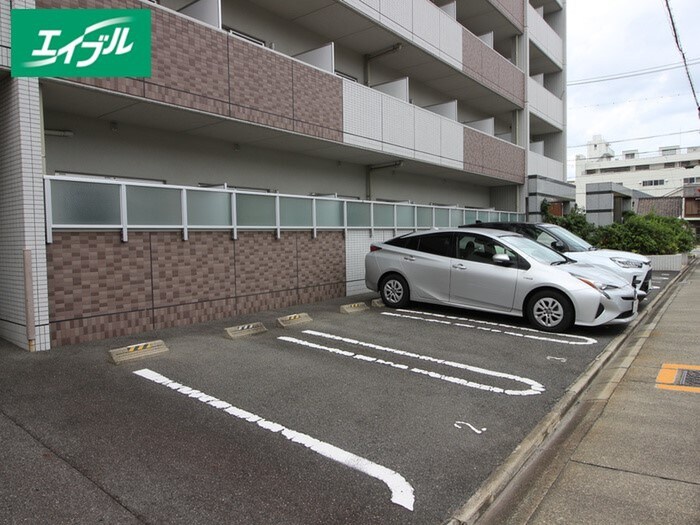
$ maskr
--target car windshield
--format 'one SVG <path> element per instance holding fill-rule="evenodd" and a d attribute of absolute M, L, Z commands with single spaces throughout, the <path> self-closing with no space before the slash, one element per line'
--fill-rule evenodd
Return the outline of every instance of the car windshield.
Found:
<path fill-rule="evenodd" d="M 514 236 L 505 236 L 500 238 L 517 250 L 541 263 L 551 265 L 558 265 L 567 263 L 569 260 L 555 251 L 535 241 L 525 237 L 512 235 Z"/>
<path fill-rule="evenodd" d="M 569 247 L 570 251 L 579 252 L 594 250 L 595 248 L 589 243 L 562 227 L 555 225 L 548 226 L 544 229 L 554 232 L 559 237 L 563 239 Z"/>

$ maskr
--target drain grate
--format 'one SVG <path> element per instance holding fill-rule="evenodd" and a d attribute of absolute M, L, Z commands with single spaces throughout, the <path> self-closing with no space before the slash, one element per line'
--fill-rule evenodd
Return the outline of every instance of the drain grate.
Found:
<path fill-rule="evenodd" d="M 679 370 L 679 378 L 677 384 L 683 386 L 700 387 L 700 370 Z"/>
<path fill-rule="evenodd" d="M 700 366 L 696 365 L 680 364 L 664 364 L 658 374 L 656 380 L 656 387 L 660 389 L 688 392 L 700 393 Z"/>

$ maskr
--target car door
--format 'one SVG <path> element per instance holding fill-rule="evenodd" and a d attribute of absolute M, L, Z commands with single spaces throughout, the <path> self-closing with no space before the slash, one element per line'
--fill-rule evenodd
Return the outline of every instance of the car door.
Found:
<path fill-rule="evenodd" d="M 457 257 L 451 260 L 450 302 L 460 305 L 504 311 L 512 310 L 519 273 L 517 255 L 490 237 L 469 233 L 459 233 L 457 239 Z M 508 255 L 512 262 L 511 265 L 498 264 L 493 261 L 492 256 L 499 253 Z"/>
<path fill-rule="evenodd" d="M 412 239 L 417 239 L 417 244 L 413 246 L 402 255 L 401 266 L 404 274 L 408 281 L 412 299 L 421 301 L 445 303 L 449 301 L 451 261 L 454 254 L 454 234 L 450 232 L 439 232 L 418 236 Z"/>

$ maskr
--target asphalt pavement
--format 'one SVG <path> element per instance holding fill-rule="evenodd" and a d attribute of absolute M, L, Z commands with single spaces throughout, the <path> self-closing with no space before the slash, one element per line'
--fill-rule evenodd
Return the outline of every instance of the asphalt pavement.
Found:
<path fill-rule="evenodd" d="M 357 314 L 339 314 L 338 308 L 348 298 L 304 307 L 314 322 L 282 329 L 275 319 L 296 310 L 270 312 L 236 320 L 243 323 L 263 321 L 269 332 L 233 341 L 224 332 L 226 321 L 145 334 L 166 341 L 169 353 L 117 366 L 108 362 L 108 349 L 140 342 L 132 338 L 120 338 L 30 355 L 0 340 L 0 523 L 154 523 L 417 524 L 472 521 L 487 508 L 495 523 L 534 523 L 577 522 L 555 496 L 560 474 L 540 484 L 536 505 L 519 502 L 517 483 L 508 483 L 505 492 L 493 490 L 493 475 L 516 480 L 547 465 L 540 457 L 556 453 L 560 467 L 572 446 L 564 429 L 594 428 L 603 421 L 620 419 L 606 398 L 582 402 L 582 377 L 588 377 L 592 385 L 584 391 L 608 393 L 621 382 L 630 358 L 625 349 L 634 341 L 663 349 L 666 330 L 653 332 L 639 324 L 631 335 L 623 326 L 575 330 L 563 336 L 535 333 L 520 319 L 416 305 L 406 312 L 376 308 Z M 658 276 L 667 302 L 644 304 L 640 310 L 661 325 L 696 314 L 698 293 L 684 292 L 694 284 L 691 274 Z M 656 434 L 667 436 L 679 429 L 697 450 L 697 393 L 658 389 L 655 395 L 674 396 L 696 405 L 663 408 Z M 581 476 L 575 467 L 625 473 L 624 455 L 605 440 L 601 449 L 611 451 L 594 460 L 599 443 L 593 442 L 570 462 L 573 479 Z M 687 477 L 675 479 L 672 471 L 659 474 L 660 484 L 678 481 L 672 489 L 689 502 L 697 497 L 697 461 L 681 443 L 677 447 L 676 464 L 687 464 Z M 646 398 L 633 391 L 619 403 L 636 421 L 640 410 L 653 417 L 652 406 L 636 404 Z M 557 428 L 554 445 L 532 440 L 545 423 Z M 498 505 L 469 507 L 469 496 L 486 493 L 489 500 L 501 493 Z M 666 364 L 699 364 L 697 354 L 671 354 Z M 524 468 L 513 469 L 509 458 L 533 444 Z M 636 429 L 633 434 L 647 452 L 646 435 Z M 628 438 L 621 442 L 639 458 Z M 638 379 L 629 388 L 648 386 Z M 672 307 L 683 299 L 678 315 Z M 658 363 L 649 360 L 648 373 Z"/>

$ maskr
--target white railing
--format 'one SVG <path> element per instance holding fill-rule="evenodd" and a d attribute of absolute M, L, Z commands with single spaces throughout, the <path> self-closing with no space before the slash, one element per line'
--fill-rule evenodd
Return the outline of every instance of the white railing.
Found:
<path fill-rule="evenodd" d="M 435 206 L 314 196 L 305 196 L 223 188 L 206 188 L 64 176 L 44 176 L 47 242 L 52 243 L 54 230 L 119 230 L 124 243 L 128 241 L 128 230 L 181 230 L 186 241 L 190 230 L 231 230 L 233 240 L 237 238 L 240 230 L 274 230 L 278 239 L 284 230 L 311 230 L 315 238 L 319 230 L 349 230 L 353 229 L 376 230 L 416 230 L 457 226 L 478 221 L 524 221 L 523 213 L 465 208 L 454 206 Z"/>
<path fill-rule="evenodd" d="M 563 163 L 547 157 L 536 152 L 530 151 L 528 154 L 528 175 L 538 175 L 558 180 L 564 180 L 564 165 Z"/>
<path fill-rule="evenodd" d="M 557 97 L 536 81 L 529 77 L 528 82 L 528 97 L 531 111 L 540 117 L 563 130 L 564 123 L 564 105 L 563 100 Z"/>
<path fill-rule="evenodd" d="M 559 67 L 563 67 L 564 47 L 563 40 L 536 10 L 528 3 L 527 21 L 529 29 L 530 39 Z"/>

